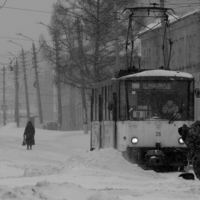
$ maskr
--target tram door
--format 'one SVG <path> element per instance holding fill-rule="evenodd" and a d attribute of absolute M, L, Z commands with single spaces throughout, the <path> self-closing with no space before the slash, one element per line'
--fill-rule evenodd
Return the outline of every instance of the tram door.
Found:
<path fill-rule="evenodd" d="M 91 104 L 92 111 L 91 112 L 92 125 L 91 130 L 91 149 L 112 148 L 116 148 L 116 108 L 117 110 L 116 102 L 116 98 L 113 92 L 112 91 L 112 86 L 106 86 L 102 87 L 93 89 L 93 96 Z"/>
<path fill-rule="evenodd" d="M 105 95 L 106 93 L 104 89 L 103 95 L 100 98 L 100 104 L 99 108 L 102 110 L 99 112 L 100 128 L 101 148 L 115 148 L 117 147 L 116 128 L 117 110 L 116 102 L 117 104 L 116 93 L 111 92 L 110 95 Z M 111 102 L 110 103 L 111 108 L 109 110 L 109 103 L 107 102 Z M 106 97 L 109 96 L 109 98 Z"/>
<path fill-rule="evenodd" d="M 95 149 L 99 149 L 104 147 L 102 147 L 103 127 L 103 97 L 99 89 L 100 88 L 96 88 L 92 90 L 92 94 L 91 111 L 91 131 L 90 148 L 91 150 Z"/>
<path fill-rule="evenodd" d="M 116 97 L 116 93 L 112 93 L 111 91 L 109 96 L 108 93 L 108 87 L 104 87 L 101 94 L 99 94 L 99 107 L 98 105 L 99 112 L 98 110 L 99 116 L 98 115 L 99 123 L 99 138 L 98 136 L 99 141 L 98 145 L 99 145 L 98 149 L 103 148 L 116 148 L 117 143 L 116 140 L 116 120 L 117 110 L 116 112 L 117 107 L 116 105 L 117 101 Z M 109 104 L 108 106 L 109 99 L 112 103 L 112 108 L 113 109 L 109 110 Z"/>
<path fill-rule="evenodd" d="M 108 108 L 106 107 L 105 100 L 105 96 L 103 95 L 99 95 L 99 131 L 99 149 L 102 148 L 108 148 L 112 147 L 115 148 L 115 133 L 114 135 L 115 129 L 115 121 L 113 117 L 110 117 L 110 119 L 107 118 L 106 109 L 108 112 Z M 113 103 L 112 116 L 114 116 L 114 114 L 116 106 Z"/>
<path fill-rule="evenodd" d="M 117 148 L 117 97 L 116 93 L 113 93 L 113 105 L 114 103 L 113 110 L 113 144 L 114 148 L 118 149 Z"/>

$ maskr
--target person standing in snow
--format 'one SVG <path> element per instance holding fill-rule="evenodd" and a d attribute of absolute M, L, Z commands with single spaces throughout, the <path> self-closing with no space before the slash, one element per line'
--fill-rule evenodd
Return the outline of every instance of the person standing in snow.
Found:
<path fill-rule="evenodd" d="M 179 134 L 183 137 L 182 138 L 186 145 L 188 149 L 188 156 L 187 156 L 189 161 L 192 162 L 194 171 L 197 178 L 200 180 L 200 121 L 197 121 L 194 123 L 189 127 L 186 127 L 188 126 L 184 124 L 183 126 L 178 129 Z"/>
<path fill-rule="evenodd" d="M 27 146 L 27 151 L 28 149 L 32 150 L 32 145 L 35 145 L 35 138 L 34 140 L 35 133 L 35 129 L 31 121 L 28 121 L 24 132 L 24 138 L 26 142 Z"/>

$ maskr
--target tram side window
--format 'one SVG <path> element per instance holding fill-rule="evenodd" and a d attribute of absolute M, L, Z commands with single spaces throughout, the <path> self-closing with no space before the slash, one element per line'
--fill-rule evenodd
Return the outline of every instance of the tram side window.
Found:
<path fill-rule="evenodd" d="M 113 102 L 112 89 L 112 85 L 109 85 L 108 88 L 108 107 L 107 105 L 108 111 L 108 120 L 112 120 L 113 118 L 112 110 L 110 109 L 109 108 L 111 102 Z"/>
<path fill-rule="evenodd" d="M 138 119 L 143 117 L 144 116 L 140 114 L 142 113 L 138 110 L 138 103 L 140 102 L 139 98 L 139 94 L 140 84 L 138 83 L 129 83 L 128 88 L 128 105 L 129 119 Z"/>
<path fill-rule="evenodd" d="M 98 88 L 92 89 L 92 114 L 91 116 L 93 121 L 99 121 L 101 117 L 101 120 L 111 120 L 112 118 L 112 111 L 108 109 L 109 105 L 109 102 L 113 101 L 112 92 L 112 86 L 108 85 L 109 86 L 105 86 Z"/>
<path fill-rule="evenodd" d="M 188 113 L 189 117 L 188 115 L 188 120 L 194 120 L 194 84 L 192 81 L 190 84 L 189 99 L 189 108 Z"/>
<path fill-rule="evenodd" d="M 108 105 L 107 92 L 107 85 L 105 88 L 105 119 L 108 120 Z"/>
<path fill-rule="evenodd" d="M 91 121 L 94 121 L 94 89 L 92 89 L 91 103 Z"/>
<path fill-rule="evenodd" d="M 94 120 L 96 120 L 97 122 L 98 118 L 98 93 L 97 89 L 94 89 L 94 105 L 93 103 L 94 107 L 94 112 L 93 117 L 94 115 Z"/>
<path fill-rule="evenodd" d="M 123 120 L 127 119 L 127 112 L 126 97 L 125 82 L 121 82 L 120 85 L 120 100 L 119 105 L 120 103 L 119 107 L 120 105 L 120 114 L 119 112 L 120 116 L 120 119 Z"/>
<path fill-rule="evenodd" d="M 105 87 L 103 87 L 101 88 L 102 94 L 101 92 L 102 96 L 102 107 L 101 105 L 102 109 L 102 120 L 105 120 Z"/>
<path fill-rule="evenodd" d="M 98 108 L 99 112 L 99 115 L 98 120 L 101 121 L 103 120 L 103 96 L 101 95 L 99 95 L 99 105 L 98 103 L 99 109 Z"/>
<path fill-rule="evenodd" d="M 108 90 L 109 86 L 104 86 L 101 88 L 102 94 L 102 105 L 103 103 L 102 108 L 103 120 L 107 120 L 111 119 L 109 117 L 109 112 L 108 107 L 109 97 L 108 93 L 109 89 Z"/>
<path fill-rule="evenodd" d="M 103 120 L 108 120 L 108 113 L 107 115 L 108 111 L 108 105 L 107 101 L 108 103 L 107 94 L 107 86 L 103 86 L 105 87 L 102 87 L 102 91 L 103 105 L 102 104 L 103 112 Z"/>

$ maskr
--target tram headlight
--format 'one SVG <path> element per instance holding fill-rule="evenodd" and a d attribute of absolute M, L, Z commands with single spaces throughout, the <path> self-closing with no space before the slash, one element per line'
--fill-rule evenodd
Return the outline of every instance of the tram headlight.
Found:
<path fill-rule="evenodd" d="M 139 138 L 133 137 L 131 140 L 131 141 L 133 144 L 137 144 L 139 140 L 137 139 Z"/>
<path fill-rule="evenodd" d="M 181 136 L 178 140 L 178 141 L 180 144 L 184 144 L 184 142 Z"/>

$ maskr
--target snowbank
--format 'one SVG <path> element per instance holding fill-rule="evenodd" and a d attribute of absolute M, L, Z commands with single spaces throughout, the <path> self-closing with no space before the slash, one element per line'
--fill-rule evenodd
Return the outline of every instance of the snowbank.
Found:
<path fill-rule="evenodd" d="M 157 173 L 153 171 L 144 171 L 135 164 L 131 164 L 122 157 L 121 153 L 114 149 L 102 149 L 89 152 L 90 140 L 90 136 L 82 133 L 84 131 L 74 132 L 50 131 L 36 128 L 36 143 L 32 151 L 21 145 L 24 128 L 18 128 L 13 124 L 10 124 L 0 129 L 0 199 L 5 200 L 9 199 L 24 200 L 37 200 L 41 199 L 52 200 L 64 200 L 68 199 L 81 200 L 132 200 L 136 199 L 145 200 L 151 200 L 158 199 L 165 200 L 169 199 L 171 200 L 184 199 L 191 200 L 198 199 L 200 194 L 199 180 L 191 181 L 187 181 L 178 177 L 181 172 L 171 173 Z"/>
<path fill-rule="evenodd" d="M 65 164 L 65 170 L 74 169 L 72 170 L 89 169 L 95 169 L 112 172 L 116 172 L 120 174 L 131 174 L 135 176 L 136 177 L 144 177 L 159 178 L 159 179 L 163 177 L 159 175 L 159 174 L 153 171 L 145 171 L 142 169 L 136 164 L 132 164 L 130 163 L 122 157 L 122 153 L 112 148 L 107 148 L 109 149 L 103 149 L 91 151 L 92 152 L 88 151 L 84 153 L 78 155 L 74 155 L 67 159 Z"/>

